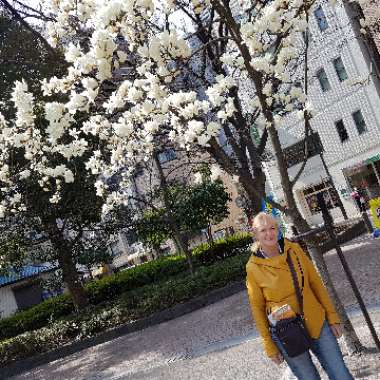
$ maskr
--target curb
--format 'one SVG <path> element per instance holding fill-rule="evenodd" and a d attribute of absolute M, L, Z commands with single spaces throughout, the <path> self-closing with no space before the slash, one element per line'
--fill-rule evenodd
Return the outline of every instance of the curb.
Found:
<path fill-rule="evenodd" d="M 181 316 L 226 298 L 246 289 L 245 282 L 234 282 L 222 288 L 213 290 L 207 294 L 193 299 L 185 303 L 176 305 L 168 309 L 155 313 L 148 317 L 128 324 L 126 324 L 104 332 L 92 337 L 66 345 L 60 348 L 44 353 L 17 361 L 0 368 L 0 379 L 6 379 L 32 369 L 36 367 L 64 357 L 85 349 L 110 341 L 124 335 L 144 329 Z"/>

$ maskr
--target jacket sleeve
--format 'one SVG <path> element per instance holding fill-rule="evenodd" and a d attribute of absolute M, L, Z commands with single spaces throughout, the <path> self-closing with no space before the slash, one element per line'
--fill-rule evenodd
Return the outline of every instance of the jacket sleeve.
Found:
<path fill-rule="evenodd" d="M 254 320 L 255 320 L 256 326 L 260 334 L 263 341 L 264 349 L 266 353 L 269 357 L 275 356 L 279 351 L 272 339 L 269 330 L 269 325 L 266 313 L 266 304 L 261 288 L 259 287 L 254 279 L 252 274 L 247 266 L 247 278 L 246 283 L 248 292 L 248 296 Z"/>
<path fill-rule="evenodd" d="M 314 294 L 321 305 L 322 305 L 326 312 L 326 316 L 327 320 L 330 325 L 340 323 L 340 319 L 332 302 L 325 286 L 314 265 L 303 251 L 304 260 L 309 278 L 310 286 Z"/>

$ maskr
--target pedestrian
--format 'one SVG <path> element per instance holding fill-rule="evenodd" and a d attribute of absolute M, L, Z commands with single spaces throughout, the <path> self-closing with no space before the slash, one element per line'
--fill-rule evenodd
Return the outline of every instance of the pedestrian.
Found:
<path fill-rule="evenodd" d="M 358 207 L 360 212 L 366 211 L 366 208 L 365 203 L 366 203 L 365 199 L 363 195 L 363 191 L 362 190 L 357 188 L 358 187 L 354 187 L 353 190 L 350 195 L 351 195 L 351 197 L 356 203 L 357 207 Z"/>
<path fill-rule="evenodd" d="M 279 365 L 285 360 L 298 380 L 315 380 L 321 378 L 312 361 L 310 351 L 317 357 L 328 376 L 332 380 L 354 380 L 345 364 L 337 340 L 342 334 L 342 329 L 338 315 L 330 299 L 326 289 L 313 264 L 299 245 L 286 239 L 280 245 L 277 240 L 278 228 L 276 220 L 271 216 L 261 212 L 253 219 L 252 228 L 256 240 L 252 247 L 252 254 L 247 264 L 247 289 L 253 315 L 258 330 L 262 338 L 267 356 L 275 363 Z M 290 340 L 284 336 L 284 332 L 294 331 L 293 327 L 297 321 L 297 332 L 303 331 L 303 340 L 292 347 Z M 294 354 L 304 344 L 304 352 Z M 285 310 L 283 315 L 277 313 L 281 310 Z"/>
<path fill-rule="evenodd" d="M 365 198 L 363 194 L 363 190 L 359 189 L 359 194 L 360 210 L 361 212 L 365 212 L 366 210 L 366 202 Z"/>

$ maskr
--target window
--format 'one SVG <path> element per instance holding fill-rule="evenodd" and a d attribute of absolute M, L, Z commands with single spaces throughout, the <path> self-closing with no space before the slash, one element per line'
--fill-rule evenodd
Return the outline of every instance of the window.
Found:
<path fill-rule="evenodd" d="M 327 29 L 328 27 L 328 23 L 322 7 L 323 6 L 319 6 L 315 9 L 314 14 L 314 15 L 318 24 L 320 31 L 323 31 Z"/>
<path fill-rule="evenodd" d="M 311 213 L 312 214 L 317 214 L 320 210 L 317 198 L 317 193 L 323 193 L 323 196 L 328 209 L 331 209 L 339 206 L 339 196 L 336 190 L 333 186 L 330 180 L 324 179 L 320 184 L 311 186 L 303 190 L 304 197 Z"/>
<path fill-rule="evenodd" d="M 353 118 L 358 132 L 360 134 L 364 133 L 367 130 L 365 121 L 362 114 L 361 110 L 355 111 L 352 115 Z"/>
<path fill-rule="evenodd" d="M 174 149 L 171 148 L 159 153 L 158 158 L 160 163 L 162 163 L 162 164 L 172 160 L 176 159 L 176 154 L 174 150 Z"/>
<path fill-rule="evenodd" d="M 334 67 L 340 82 L 342 82 L 348 78 L 348 76 L 342 60 L 340 56 L 333 61 L 333 63 Z"/>
<path fill-rule="evenodd" d="M 300 163 L 304 161 L 305 155 L 305 141 L 304 139 L 284 149 L 284 153 L 288 168 Z M 318 133 L 314 132 L 309 135 L 307 147 L 308 151 L 308 158 L 312 157 L 319 154 L 323 151 L 323 146 Z"/>
<path fill-rule="evenodd" d="M 342 120 L 338 120 L 340 121 L 335 122 L 335 125 L 339 136 L 342 143 L 347 140 L 349 139 L 348 133 Z"/>
<path fill-rule="evenodd" d="M 329 83 L 327 75 L 324 69 L 322 67 L 317 73 L 317 77 L 319 81 L 322 91 L 325 92 L 331 89 L 330 83 Z"/>

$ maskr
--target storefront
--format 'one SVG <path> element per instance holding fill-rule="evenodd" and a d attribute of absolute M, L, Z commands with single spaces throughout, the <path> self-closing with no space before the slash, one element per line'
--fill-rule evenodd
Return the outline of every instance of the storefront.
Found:
<path fill-rule="evenodd" d="M 380 154 L 378 154 L 369 158 L 350 167 L 343 169 L 343 173 L 350 188 L 352 189 L 355 187 L 361 190 L 361 192 L 368 202 L 369 199 L 375 198 L 380 196 Z"/>

